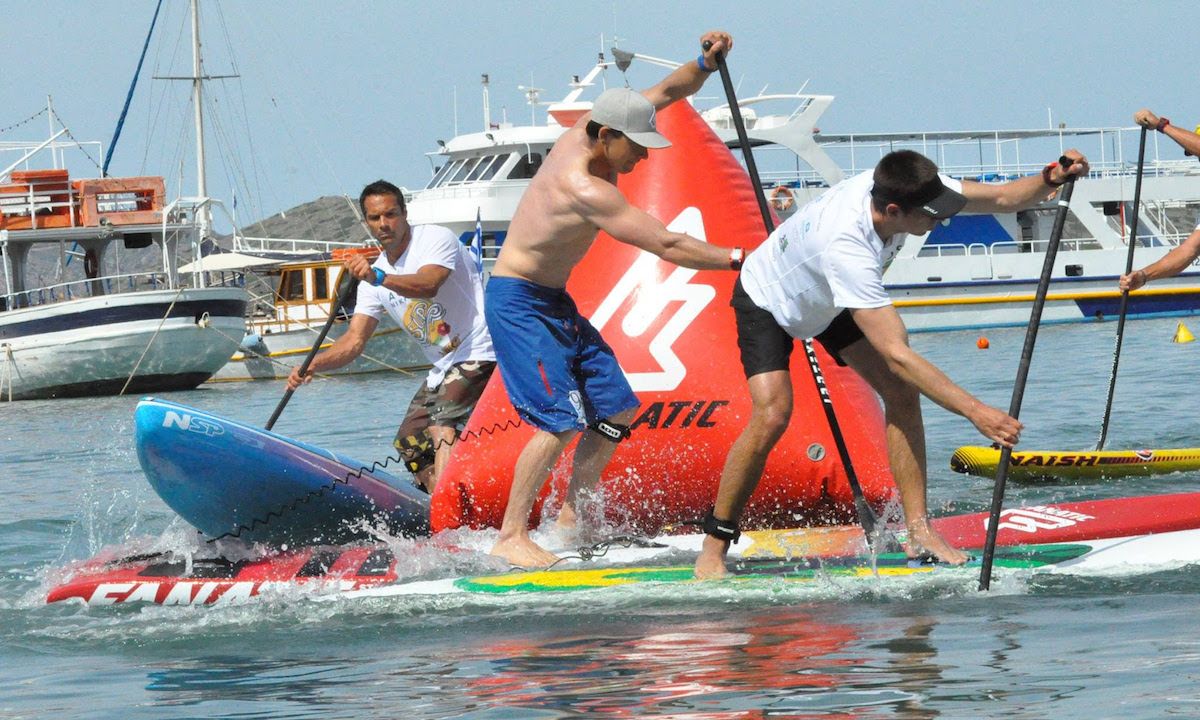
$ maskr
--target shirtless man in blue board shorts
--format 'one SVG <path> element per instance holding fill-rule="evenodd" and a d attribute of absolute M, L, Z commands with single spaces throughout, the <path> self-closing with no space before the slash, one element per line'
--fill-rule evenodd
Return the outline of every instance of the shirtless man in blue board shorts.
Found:
<path fill-rule="evenodd" d="M 706 536 L 694 573 L 699 578 L 723 578 L 729 543 L 737 539 L 739 518 L 761 475 L 770 452 L 788 426 L 793 408 L 789 358 L 796 339 L 816 338 L 839 364 L 847 365 L 867 381 L 883 400 L 889 461 L 906 519 L 908 552 L 913 557 L 927 553 L 948 564 L 964 564 L 968 557 L 945 540 L 928 524 L 926 502 L 926 453 L 920 394 L 970 421 L 987 438 L 1010 448 L 1018 441 L 1022 424 L 1002 411 L 982 403 L 909 347 L 906 329 L 883 284 L 883 271 L 910 234 L 925 234 L 960 211 L 979 213 L 1015 212 L 1041 203 L 1054 188 L 1089 171 L 1086 159 L 1073 149 L 1065 153 L 1072 161 L 1068 170 L 1053 162 L 1040 174 L 997 185 L 955 180 L 940 173 L 932 160 L 904 149 L 884 156 L 874 170 L 843 180 L 789 218 L 750 256 L 735 286 L 731 303 L 737 319 L 738 341 L 752 402 L 751 419 L 727 455 L 715 504 L 705 524 Z"/>
<path fill-rule="evenodd" d="M 1181 243 L 1158 260 L 1143 268 L 1122 276 L 1119 281 L 1119 288 L 1123 291 L 1137 290 L 1152 280 L 1173 277 L 1187 269 L 1200 255 L 1200 219 L 1196 229 Z M 1135 113 L 1135 122 L 1145 128 L 1159 131 L 1173 140 L 1183 148 L 1186 155 L 1200 157 L 1200 125 L 1195 133 L 1176 126 L 1166 118 L 1159 117 L 1146 108 Z"/>
<path fill-rule="evenodd" d="M 560 559 L 531 541 L 527 527 L 535 499 L 564 449 L 581 432 L 566 500 L 557 524 L 572 528 L 578 521 L 580 494 L 592 489 L 619 442 L 630 434 L 627 427 L 640 403 L 632 391 L 612 351 L 591 324 L 579 314 L 565 287 L 574 267 L 582 260 L 601 229 L 618 240 L 690 269 L 739 269 L 744 254 L 741 248 L 718 247 L 666 229 L 657 219 L 628 204 L 615 186 L 619 174 L 629 173 L 651 150 L 671 145 L 655 128 L 655 112 L 696 92 L 717 67 L 717 56 L 733 47 L 730 35 L 713 31 L 700 38 L 712 46 L 695 61 L 676 69 L 659 84 L 641 93 L 626 89 L 610 89 L 598 97 L 590 113 L 559 138 L 520 201 L 486 290 L 485 313 L 505 387 L 519 416 L 538 430 L 519 456 L 500 533 L 491 553 L 522 567 L 546 566 Z"/>

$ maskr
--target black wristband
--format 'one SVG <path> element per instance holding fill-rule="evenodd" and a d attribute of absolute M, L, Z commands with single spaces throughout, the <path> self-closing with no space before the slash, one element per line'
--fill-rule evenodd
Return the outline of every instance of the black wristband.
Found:
<path fill-rule="evenodd" d="M 1058 166 L 1059 162 L 1053 162 L 1044 167 L 1042 173 L 1042 177 L 1045 184 L 1051 187 L 1057 188 L 1062 186 L 1064 182 L 1054 182 L 1051 178 L 1051 173 L 1052 169 Z"/>
<path fill-rule="evenodd" d="M 1164 117 L 1160 117 L 1156 129 L 1159 133 L 1164 132 L 1166 127 L 1170 124 L 1170 120 Z"/>

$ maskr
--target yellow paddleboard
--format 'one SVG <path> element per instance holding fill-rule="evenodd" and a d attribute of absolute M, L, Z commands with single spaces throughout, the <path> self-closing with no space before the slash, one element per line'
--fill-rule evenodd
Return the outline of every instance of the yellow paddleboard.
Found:
<path fill-rule="evenodd" d="M 1146 476 L 1200 470 L 1200 448 L 1124 451 L 1013 451 L 1007 476 L 1015 480 L 1112 478 L 1130 476 Z M 960 473 L 984 476 L 995 476 L 1002 451 L 989 447 L 964 446 L 957 449 L 950 460 L 951 469 Z"/>

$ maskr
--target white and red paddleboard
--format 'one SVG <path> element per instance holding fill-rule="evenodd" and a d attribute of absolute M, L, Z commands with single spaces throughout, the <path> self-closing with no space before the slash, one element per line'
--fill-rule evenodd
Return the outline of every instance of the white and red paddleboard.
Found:
<path fill-rule="evenodd" d="M 401 581 L 393 552 L 383 545 L 303 547 L 251 560 L 177 558 L 165 555 L 94 559 L 81 564 L 47 594 L 48 603 L 74 599 L 93 605 L 140 602 L 168 605 L 214 605 L 244 602 L 274 588 L 305 589 L 313 595 L 348 594 L 413 595 L 432 588 L 454 586 L 460 577 L 414 584 Z M 1040 546 L 1082 543 L 1091 547 L 1071 556 L 1072 568 L 1158 569 L 1163 564 L 1200 563 L 1200 492 L 1011 508 L 1002 512 L 997 547 Z M 746 532 L 730 553 L 731 561 L 757 562 L 765 560 L 854 558 L 863 556 L 866 546 L 860 527 L 844 526 Z M 590 562 L 568 561 L 570 568 L 671 562 L 692 562 L 705 536 L 693 534 L 657 537 L 627 546 L 614 542 L 601 558 Z M 985 544 L 987 512 L 934 519 L 933 527 L 961 548 L 980 548 Z"/>

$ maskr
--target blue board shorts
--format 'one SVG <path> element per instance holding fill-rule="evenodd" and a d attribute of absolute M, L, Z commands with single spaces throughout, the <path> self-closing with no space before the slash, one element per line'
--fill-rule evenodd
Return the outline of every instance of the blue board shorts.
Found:
<path fill-rule="evenodd" d="M 510 399 L 521 418 L 538 428 L 552 433 L 583 429 L 597 421 L 640 406 L 611 348 L 587 319 L 580 315 L 574 301 L 564 289 L 549 288 L 517 278 L 494 276 L 489 279 L 485 294 L 485 316 L 492 338 L 502 379 Z"/>

